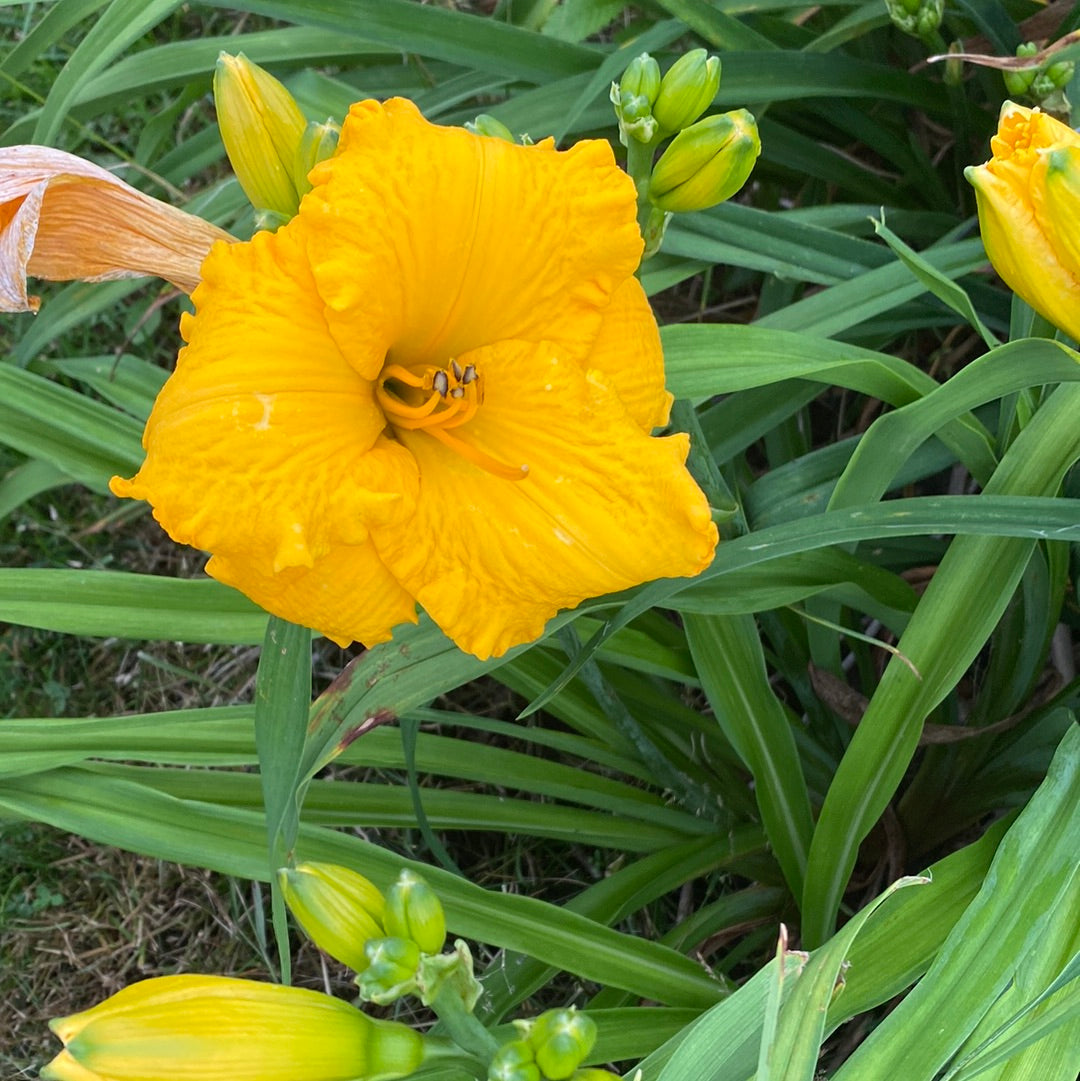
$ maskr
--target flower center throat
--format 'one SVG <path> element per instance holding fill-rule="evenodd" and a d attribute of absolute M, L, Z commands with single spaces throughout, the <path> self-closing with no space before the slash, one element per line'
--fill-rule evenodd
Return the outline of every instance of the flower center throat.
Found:
<path fill-rule="evenodd" d="M 468 423 L 475 416 L 483 402 L 483 390 L 480 374 L 473 364 L 461 365 L 452 358 L 446 367 L 427 366 L 420 375 L 397 363 L 388 363 L 384 365 L 375 389 L 376 397 L 390 425 L 397 430 L 425 432 L 450 449 L 491 474 L 507 480 L 522 480 L 528 473 L 528 465 L 514 466 L 506 465 L 450 432 Z"/>

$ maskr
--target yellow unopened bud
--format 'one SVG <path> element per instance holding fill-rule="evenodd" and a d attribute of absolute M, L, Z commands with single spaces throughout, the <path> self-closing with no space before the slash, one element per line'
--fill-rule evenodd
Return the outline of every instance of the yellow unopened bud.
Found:
<path fill-rule="evenodd" d="M 435 893 L 420 876 L 409 870 L 403 870 L 386 895 L 387 904 L 384 922 L 387 934 L 414 941 L 424 954 L 437 954 L 442 950 L 446 937 L 446 921 L 441 904 Z"/>
<path fill-rule="evenodd" d="M 544 1077 L 552 1081 L 565 1081 L 573 1075 L 594 1045 L 597 1033 L 595 1022 L 585 1014 L 578 1013 L 574 1008 L 547 1011 L 538 1017 L 528 1033 L 527 1041 L 533 1049 L 536 1063 Z"/>
<path fill-rule="evenodd" d="M 535 1062 L 533 1048 L 524 1040 L 515 1040 L 500 1046 L 493 1057 L 488 1072 L 488 1081 L 541 1081 L 540 1071 Z"/>
<path fill-rule="evenodd" d="M 983 165 L 966 169 L 964 174 L 976 190 L 981 234 L 987 255 L 1002 279 L 1029 305 L 1076 340 L 1080 340 L 1080 199 L 1080 135 L 1048 114 L 1007 102 L 1002 109 L 997 134 L 991 139 L 992 159 Z"/>
<path fill-rule="evenodd" d="M 214 976 L 180 975 L 146 980 L 126 988 L 89 1010 L 50 1022 L 50 1027 L 66 1046 L 40 1073 L 44 1081 L 161 1081 L 182 1076 L 207 1081 L 387 1081 L 412 1075 L 437 1047 L 403 1024 L 372 1019 L 343 1001 L 311 990 Z"/>
<path fill-rule="evenodd" d="M 301 193 L 295 180 L 297 156 L 308 123 L 292 96 L 279 81 L 241 54 L 233 56 L 223 52 L 219 56 L 213 80 L 214 97 L 222 140 L 238 181 L 256 210 L 269 211 L 287 220 L 296 214 Z"/>
<path fill-rule="evenodd" d="M 695 49 L 685 54 L 676 61 L 664 76 L 651 110 L 662 135 L 680 131 L 693 123 L 712 104 L 719 86 L 721 75 L 721 64 L 717 57 L 708 55 L 705 49 Z"/>
<path fill-rule="evenodd" d="M 331 864 L 309 862 L 278 870 L 278 876 L 285 902 L 301 927 L 320 949 L 360 973 L 369 963 L 363 948 L 369 939 L 382 938 L 385 934 L 383 923 L 385 900 L 375 885 L 354 870 Z"/>
<path fill-rule="evenodd" d="M 702 120 L 681 132 L 670 144 L 654 168 L 649 187 L 650 201 L 660 209 L 672 213 L 702 210 L 724 201 L 736 193 L 747 180 L 760 153 L 760 141 L 754 117 L 745 110 L 738 110 Z"/>

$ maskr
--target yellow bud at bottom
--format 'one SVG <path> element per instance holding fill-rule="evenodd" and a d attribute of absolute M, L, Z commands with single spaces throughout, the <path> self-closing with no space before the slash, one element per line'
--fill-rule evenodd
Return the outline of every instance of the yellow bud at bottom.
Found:
<path fill-rule="evenodd" d="M 412 1074 L 425 1059 L 424 1039 L 403 1024 L 373 1020 L 345 1002 L 315 991 L 214 976 L 180 975 L 147 980 L 129 986 L 88 1011 L 52 1021 L 51 1028 L 66 1046 L 40 1073 L 44 1081 L 180 1081 L 183 1077 L 206 1081 L 390 1081 Z"/>

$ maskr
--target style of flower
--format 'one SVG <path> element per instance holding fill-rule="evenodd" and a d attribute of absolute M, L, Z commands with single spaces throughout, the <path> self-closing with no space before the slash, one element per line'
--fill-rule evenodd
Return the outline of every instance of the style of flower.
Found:
<path fill-rule="evenodd" d="M 229 234 L 201 219 L 137 191 L 108 171 L 64 151 L 30 145 L 0 149 L 0 312 L 37 311 L 40 301 L 27 293 L 26 275 L 52 280 L 105 280 L 142 275 L 159 275 L 188 293 L 199 282 L 201 262 L 215 240 L 230 239 Z"/>
<path fill-rule="evenodd" d="M 138 981 L 86 1011 L 50 1022 L 50 1027 L 66 1046 L 40 1073 L 44 1081 L 335 1081 L 390 1081 L 413 1074 L 424 1062 L 447 1054 L 445 1044 L 427 1039 L 402 1023 L 372 1019 L 345 1002 L 312 990 L 216 976 L 180 975 Z"/>
<path fill-rule="evenodd" d="M 641 252 L 634 187 L 601 140 L 557 152 L 550 139 L 530 148 L 427 123 L 409 101 L 362 102 L 351 108 L 336 155 L 316 166 L 298 216 L 274 233 L 259 233 L 248 243 L 214 245 L 192 297 L 196 313 L 181 320 L 185 346 L 145 428 L 146 462 L 133 479 L 113 478 L 116 495 L 148 500 L 170 537 L 213 553 L 206 570 L 283 618 L 315 628 L 339 643 L 383 641 L 421 605 L 456 644 L 483 659 L 536 637 L 557 610 L 655 578 L 695 575 L 709 563 L 717 538 L 706 500 L 685 469 L 686 436 L 651 437 L 669 414 L 659 337 L 649 304 L 634 274 Z"/>
<path fill-rule="evenodd" d="M 1080 135 L 1046 113 L 1007 102 L 1001 110 L 998 132 L 991 140 L 992 159 L 979 167 L 969 167 L 964 174 L 976 189 L 981 235 L 990 260 L 1003 280 L 1029 305 L 1076 340 L 1080 340 L 1080 173 Z"/>

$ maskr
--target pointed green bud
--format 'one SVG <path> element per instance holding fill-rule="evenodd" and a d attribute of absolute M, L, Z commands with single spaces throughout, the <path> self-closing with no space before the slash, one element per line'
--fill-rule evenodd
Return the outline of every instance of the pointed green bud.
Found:
<path fill-rule="evenodd" d="M 320 949 L 359 973 L 368 966 L 364 943 L 384 936 L 383 917 L 386 901 L 374 884 L 353 870 L 332 864 L 308 862 L 277 871 L 285 903 L 304 931 Z"/>
<path fill-rule="evenodd" d="M 420 963 L 420 952 L 415 942 L 397 937 L 385 937 L 366 941 L 365 948 L 368 964 L 355 980 L 362 999 L 384 1005 L 412 992 L 416 985 L 415 977 Z"/>
<path fill-rule="evenodd" d="M 620 139 L 626 146 L 628 138 L 648 144 L 656 137 L 657 125 L 652 115 L 652 105 L 659 92 L 661 80 L 658 63 L 648 54 L 644 52 L 630 63 L 619 82 L 612 84 L 610 96 L 620 126 Z"/>
<path fill-rule="evenodd" d="M 442 950 L 446 937 L 446 921 L 441 904 L 435 893 L 420 876 L 409 870 L 403 870 L 387 894 L 386 903 L 385 926 L 388 934 L 413 941 L 424 954 L 437 954 Z"/>
<path fill-rule="evenodd" d="M 536 1064 L 532 1047 L 525 1040 L 515 1040 L 500 1046 L 493 1057 L 487 1075 L 488 1081 L 541 1081 L 540 1069 Z"/>
<path fill-rule="evenodd" d="M 659 66 L 656 60 L 647 53 L 643 53 L 630 62 L 619 83 L 620 94 L 645 98 L 650 106 L 654 103 L 660 91 L 661 77 Z"/>
<path fill-rule="evenodd" d="M 721 76 L 721 64 L 717 57 L 708 55 L 705 49 L 695 49 L 685 54 L 677 60 L 663 77 L 658 94 L 653 104 L 652 113 L 663 136 L 680 131 L 693 123 L 712 103 L 718 90 Z"/>
<path fill-rule="evenodd" d="M 1027 94 L 1039 73 L 1039 67 L 1034 67 L 1002 71 L 1003 80 L 1010 97 L 1021 97 Z M 1016 50 L 1016 57 L 1021 60 L 1035 55 L 1037 47 L 1031 42 L 1019 45 Z"/>
<path fill-rule="evenodd" d="M 1073 77 L 1075 70 L 1075 62 L 1066 60 L 1052 64 L 1046 69 L 1045 76 L 1054 89 L 1062 89 Z"/>
<path fill-rule="evenodd" d="M 649 198 L 656 207 L 667 212 L 676 213 L 702 210 L 724 201 L 739 191 L 748 178 L 760 151 L 760 141 L 754 117 L 745 109 L 705 118 L 684 130 L 672 141 L 654 168 L 649 186 Z"/>
<path fill-rule="evenodd" d="M 489 114 L 478 114 L 475 120 L 464 124 L 465 129 L 476 135 L 498 138 L 511 143 L 516 142 L 513 134 L 507 126 Z"/>
<path fill-rule="evenodd" d="M 340 126 L 328 118 L 325 122 L 312 121 L 307 124 L 299 145 L 294 163 L 294 182 L 301 197 L 312 188 L 307 178 L 310 171 L 316 164 L 332 156 L 336 151 L 341 131 Z"/>
<path fill-rule="evenodd" d="M 240 54 L 235 56 L 222 52 L 219 56 L 213 80 L 213 88 L 220 132 L 229 159 L 240 185 L 256 210 L 271 211 L 287 220 L 296 214 L 301 194 L 295 180 L 295 161 L 308 123 L 292 96 L 278 80 Z"/>
<path fill-rule="evenodd" d="M 573 1008 L 546 1011 L 536 1019 L 527 1035 L 527 1041 L 533 1049 L 536 1063 L 544 1077 L 552 1081 L 565 1081 L 573 1075 L 594 1045 L 597 1032 L 595 1022 L 585 1014 L 579 1013 Z"/>

